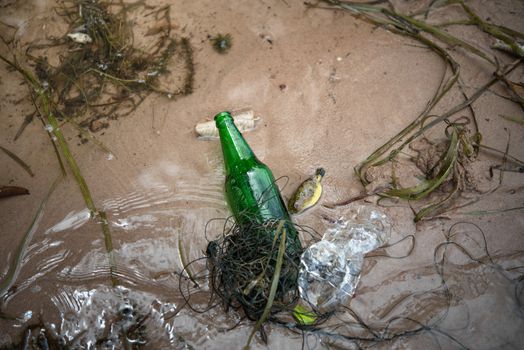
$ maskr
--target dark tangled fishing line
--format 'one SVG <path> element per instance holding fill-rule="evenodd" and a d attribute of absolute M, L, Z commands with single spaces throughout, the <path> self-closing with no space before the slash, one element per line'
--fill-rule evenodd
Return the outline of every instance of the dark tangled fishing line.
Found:
<path fill-rule="evenodd" d="M 288 249 L 292 243 L 293 238 L 283 234 L 282 221 L 272 220 L 262 224 L 254 222 L 248 225 L 233 225 L 229 230 L 225 230 L 221 238 L 209 242 L 206 252 L 210 274 L 210 283 L 213 291 L 223 302 L 226 308 L 242 309 L 246 316 L 252 320 L 259 320 L 270 298 L 270 290 L 278 264 L 280 268 L 277 290 L 272 305 L 270 316 L 285 310 L 292 310 L 299 297 L 297 278 L 299 270 L 301 250 Z M 286 239 L 282 262 L 278 263 L 279 247 L 282 239 Z"/>

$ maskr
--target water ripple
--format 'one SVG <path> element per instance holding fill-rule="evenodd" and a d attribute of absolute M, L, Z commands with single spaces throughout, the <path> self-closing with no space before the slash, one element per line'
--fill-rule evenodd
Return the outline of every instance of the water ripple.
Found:
<path fill-rule="evenodd" d="M 128 333 L 138 323 L 143 325 L 144 332 L 138 334 L 151 348 L 174 349 L 185 349 L 186 345 L 183 339 L 176 333 L 171 323 L 163 316 L 178 309 L 176 304 L 161 301 L 154 295 L 147 292 L 127 289 L 122 287 L 112 288 L 105 286 L 99 286 L 93 289 L 78 289 L 67 286 L 51 299 L 62 316 L 60 328 L 60 334 L 64 337 L 70 348 L 97 348 L 101 345 L 112 346 L 112 348 L 124 348 L 123 335 Z"/>

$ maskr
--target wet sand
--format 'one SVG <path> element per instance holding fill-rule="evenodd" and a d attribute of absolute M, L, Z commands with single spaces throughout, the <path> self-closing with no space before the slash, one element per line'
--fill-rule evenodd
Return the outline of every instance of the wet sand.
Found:
<path fill-rule="evenodd" d="M 111 149 L 112 157 L 91 142 L 82 145 L 72 125 L 61 126 L 98 207 L 108 213 L 119 277 L 142 313 L 156 310 L 149 326 L 152 340 L 145 348 L 181 348 L 180 336 L 196 349 L 242 348 L 254 324 L 247 322 L 229 332 L 223 329 L 234 326 L 240 315 L 217 308 L 201 315 L 185 307 L 169 321 L 161 313 L 184 305 L 176 275 L 187 261 L 202 257 L 207 243 L 203 228 L 209 220 L 229 216 L 221 188 L 224 180 L 220 143 L 197 140 L 193 127 L 199 122 L 209 120 L 219 111 L 251 108 L 261 119 L 257 129 L 244 135 L 258 157 L 272 169 L 275 177 L 288 176 L 289 182 L 281 192 L 285 198 L 320 165 L 326 169 L 322 204 L 339 202 L 363 192 L 352 168 L 414 119 L 434 94 L 445 66 L 439 57 L 418 44 L 336 10 L 310 9 L 299 1 L 171 1 L 154 0 L 151 5 L 170 5 L 175 35 L 188 37 L 193 47 L 196 74 L 193 94 L 174 100 L 152 95 L 130 116 L 118 119 L 95 136 Z M 433 265 L 435 247 L 446 239 L 444 235 L 456 222 L 471 222 L 482 229 L 495 262 L 506 267 L 523 265 L 524 217 L 521 210 L 487 215 L 459 215 L 472 210 L 500 210 L 524 205 L 522 174 L 507 172 L 499 189 L 468 207 L 446 213 L 444 218 L 413 224 L 413 212 L 406 203 L 384 209 L 394 223 L 392 242 L 413 234 L 416 238 L 414 252 L 405 259 L 368 258 L 357 292 L 349 304 L 366 321 L 375 322 L 395 316 L 412 317 L 425 322 L 442 317 L 438 327 L 472 349 L 517 348 L 524 342 L 522 308 L 515 297 L 515 277 L 489 265 L 474 264 L 458 251 L 450 249 L 447 284 L 454 298 L 449 312 L 443 307 L 446 296 L 424 293 L 418 298 L 403 298 L 409 294 L 438 287 L 441 283 Z M 97 221 L 87 218 L 85 204 L 71 175 L 59 183 L 36 227 L 4 311 L 25 319 L 21 321 L 0 320 L 0 347 L 18 341 L 24 326 L 42 321 L 55 325 L 57 332 L 70 337 L 87 328 L 86 339 L 104 331 L 103 317 L 111 318 L 120 301 L 111 291 L 103 236 Z M 19 76 L 0 64 L 0 143 L 28 163 L 35 174 L 34 178 L 1 152 L 0 185 L 16 185 L 28 188 L 32 194 L 0 200 L 0 275 L 3 279 L 19 243 L 53 181 L 61 174 L 49 137 L 38 119 L 32 122 L 16 142 L 12 139 L 32 106 Z M 499 114 L 523 116 L 520 107 L 489 92 L 473 104 L 485 144 L 504 151 L 511 132 L 510 154 L 523 160 L 524 126 L 502 119 Z M 18 27 L 21 45 L 59 29 L 53 1 L 33 0 L 26 3 L 8 0 L 0 15 L 1 21 Z M 524 4 L 519 1 L 475 1 L 471 3 L 483 17 L 524 32 Z M 460 63 L 468 94 L 491 78 L 492 68 L 458 49 L 452 53 Z M 383 348 L 444 348 L 461 348 L 447 338 L 428 333 L 381 344 Z M 301 349 L 303 336 L 277 326 L 269 326 L 267 347 L 258 339 L 251 348 Z M 474 226 L 462 224 L 454 228 L 463 244 L 478 256 L 483 256 L 482 237 Z M 296 222 L 324 231 L 322 216 L 334 212 L 319 206 L 296 218 Z M 233 48 L 224 56 L 214 52 L 207 36 L 229 32 L 233 38 Z M 449 29 L 488 50 L 491 41 L 474 29 Z M 447 98 L 438 110 L 444 110 L 461 99 L 458 93 Z M 208 239 L 214 239 L 220 232 L 220 222 L 208 229 Z M 501 160 L 483 152 L 478 158 L 494 165 Z M 523 82 L 522 66 L 513 73 L 513 80 Z M 202 310 L 205 306 L 205 293 L 194 301 Z M 313 348 L 323 348 L 313 336 L 307 344 Z M 195 271 L 205 269 L 205 261 L 195 264 Z M 495 183 L 483 169 L 490 187 Z M 512 60 L 501 53 L 505 63 Z"/>

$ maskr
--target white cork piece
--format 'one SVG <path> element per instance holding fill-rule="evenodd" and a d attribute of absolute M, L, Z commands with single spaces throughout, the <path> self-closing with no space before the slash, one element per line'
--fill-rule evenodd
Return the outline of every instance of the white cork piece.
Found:
<path fill-rule="evenodd" d="M 249 109 L 246 109 L 232 112 L 232 116 L 237 127 L 242 133 L 251 131 L 255 129 L 260 119 L 259 117 L 255 117 L 253 110 Z M 219 138 L 219 133 L 214 121 L 207 121 L 205 122 L 201 122 L 196 125 L 195 128 L 199 140 L 214 140 Z"/>

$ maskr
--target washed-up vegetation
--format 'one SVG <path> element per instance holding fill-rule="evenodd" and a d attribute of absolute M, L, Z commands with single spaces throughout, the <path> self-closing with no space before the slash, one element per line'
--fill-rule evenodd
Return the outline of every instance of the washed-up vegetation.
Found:
<path fill-rule="evenodd" d="M 87 184 L 64 136 L 63 125 L 70 124 L 87 139 L 91 139 L 104 150 L 109 150 L 91 134 L 108 126 L 109 121 L 132 113 L 149 94 L 158 93 L 172 99 L 192 92 L 194 70 L 190 42 L 185 38 L 177 39 L 173 37 L 169 5 L 158 9 L 143 2 L 134 3 L 75 0 L 60 2 L 56 11 L 69 27 L 67 31 L 59 38 L 46 38 L 44 42 L 32 42 L 22 49 L 13 38 L 2 38 L 12 57 L 0 55 L 0 59 L 22 75 L 29 88 L 35 111 L 29 118 L 25 118 L 17 134 L 18 138 L 27 124 L 37 117 L 48 132 L 62 172 L 66 176 L 66 165 L 77 183 L 88 208 L 101 225 L 112 272 L 116 269 L 112 253 L 112 241 L 105 212 L 97 209 Z M 143 33 L 135 33 L 131 24 L 132 16 L 143 16 L 151 19 L 149 29 Z M 57 52 L 66 52 L 59 55 L 59 63 L 54 66 L 49 63 L 50 59 L 44 55 Z M 27 164 L 7 153 L 33 175 Z"/>
<path fill-rule="evenodd" d="M 0 54 L 0 59 L 13 71 L 19 73 L 29 88 L 30 97 L 35 111 L 24 118 L 15 137 L 18 141 L 28 123 L 39 121 L 48 133 L 51 147 L 56 155 L 61 176 L 53 185 L 39 207 L 33 221 L 27 230 L 10 262 L 9 269 L 1 284 L 0 295 L 3 299 L 8 298 L 36 224 L 42 215 L 47 200 L 56 187 L 60 179 L 71 174 L 76 182 L 92 218 L 100 224 L 104 239 L 112 285 L 118 285 L 112 239 L 106 213 L 96 206 L 87 182 L 82 174 L 81 168 L 74 156 L 67 140 L 65 126 L 69 126 L 85 140 L 90 140 L 104 151 L 110 150 L 92 134 L 109 126 L 111 121 L 129 115 L 152 93 L 159 94 L 169 99 L 192 93 L 194 71 L 191 45 L 187 38 L 177 38 L 173 33 L 169 6 L 159 7 L 150 6 L 143 1 L 131 2 L 117 1 L 61 0 L 54 10 L 68 29 L 59 36 L 42 38 L 21 47 L 15 35 L 6 35 L 1 38 L 8 54 Z M 25 171 L 34 176 L 29 165 L 2 146 L 2 151 L 19 164 Z M 147 18 L 147 27 L 135 27 L 132 22 L 138 18 Z M 16 188 L 3 186 L 2 191 L 16 194 Z M 2 318 L 11 318 L 0 310 Z"/>
<path fill-rule="evenodd" d="M 469 190 L 469 167 L 477 161 L 480 152 L 488 152 L 499 157 L 501 163 L 491 169 L 500 171 L 499 186 L 509 163 L 520 170 L 524 162 L 508 154 L 508 149 L 501 151 L 483 143 L 482 135 L 473 104 L 498 84 L 506 88 L 506 98 L 523 108 L 520 84 L 511 80 L 512 73 L 521 67 L 523 55 L 521 43 L 524 35 L 506 27 L 489 23 L 481 18 L 463 1 L 432 2 L 427 8 L 408 15 L 396 10 L 391 1 L 357 2 L 326 0 L 315 4 L 308 4 L 311 8 L 342 9 L 360 19 L 415 41 L 436 53 L 447 66 L 432 98 L 411 123 L 355 167 L 357 177 L 368 191 L 363 195 L 329 206 L 334 207 L 347 204 L 372 194 L 380 195 L 379 206 L 386 200 L 407 200 L 413 208 L 415 221 L 431 218 L 453 208 L 462 207 L 472 203 L 471 199 L 461 200 L 461 195 Z M 312 336 L 327 345 L 344 348 L 365 348 L 374 346 L 378 343 L 390 343 L 403 338 L 425 334 L 437 339 L 438 343 L 460 348 L 468 348 L 461 341 L 440 328 L 455 301 L 447 280 L 454 277 L 446 272 L 447 254 L 455 248 L 476 267 L 483 266 L 496 270 L 515 283 L 515 303 L 521 303 L 522 275 L 515 273 L 515 268 L 502 268 L 490 254 L 482 228 L 462 221 L 450 228 L 445 240 L 434 249 L 434 268 L 440 279 L 440 284 L 428 291 L 409 293 L 392 302 L 376 323 L 371 324 L 347 306 L 343 306 L 338 317 L 296 304 L 298 298 L 293 298 L 285 305 L 274 304 L 273 282 L 280 277 L 280 268 L 288 268 L 293 265 L 292 261 L 281 263 L 279 251 L 268 240 L 268 261 L 273 261 L 271 274 L 266 275 L 265 264 L 257 263 L 258 269 L 248 269 L 252 275 L 245 272 L 252 262 L 243 258 L 253 255 L 252 249 L 260 247 L 259 237 L 256 243 L 242 241 L 249 238 L 250 234 L 225 231 L 221 239 L 209 243 L 207 256 L 213 293 L 217 293 L 225 307 L 240 310 L 249 319 L 257 321 L 247 343 L 247 348 L 255 332 L 259 332 L 262 340 L 268 341 L 263 325 L 267 320 L 302 334 L 305 340 Z M 453 54 L 459 50 L 464 54 L 478 57 L 493 68 L 493 76 L 471 93 L 467 91 L 460 64 Z M 494 51 L 502 47 L 505 53 L 488 51 L 448 32 L 445 28 L 452 25 L 476 26 L 495 42 Z M 415 245 L 415 236 L 409 236 L 384 248 L 382 253 L 375 253 L 367 258 L 404 258 L 410 255 Z M 434 10 L 452 5 L 467 18 L 463 21 L 433 24 L 428 18 Z M 470 225 L 483 243 L 484 255 L 475 255 L 456 238 L 465 231 L 470 231 Z M 416 165 L 420 172 L 418 183 L 411 186 L 401 186 L 399 181 L 406 173 L 403 168 L 409 162 Z M 428 304 L 425 317 L 412 316 L 406 305 Z M 443 101 L 450 94 L 458 94 L 463 100 L 447 108 Z M 373 183 L 373 172 L 385 170 L 388 180 L 379 184 Z M 389 255 L 386 250 L 397 245 L 403 245 L 406 253 L 396 256 Z M 254 291 L 264 291 L 256 303 L 246 299 Z M 280 284 L 278 288 L 288 288 L 289 293 L 296 293 L 296 286 Z M 416 142 L 425 142 L 425 149 L 417 149 Z M 238 274 L 242 275 L 243 285 L 237 286 Z M 235 252 L 234 258 L 229 259 L 228 251 Z M 497 190 L 496 185 L 489 193 Z"/>
<path fill-rule="evenodd" d="M 512 81 L 512 73 L 522 68 L 524 35 L 504 26 L 490 23 L 480 17 L 463 0 L 432 1 L 429 6 L 409 15 L 400 11 L 389 1 L 356 2 L 325 0 L 308 6 L 314 11 L 319 7 L 346 11 L 357 18 L 421 44 L 442 58 L 447 67 L 433 97 L 411 123 L 355 167 L 356 175 L 367 191 L 362 195 L 332 206 L 341 206 L 375 193 L 380 196 L 379 205 L 390 199 L 408 201 L 413 208 L 415 221 L 434 217 L 454 208 L 463 207 L 472 201 L 462 201 L 460 195 L 468 191 L 467 167 L 476 162 L 481 151 L 498 155 L 501 163 L 491 170 L 500 172 L 499 185 L 504 171 L 522 172 L 524 162 L 503 151 L 484 144 L 473 104 L 498 84 L 505 89 L 505 98 L 524 108 L 521 82 Z M 501 276 L 514 287 L 514 300 L 521 312 L 524 282 L 523 267 L 506 263 L 522 257 L 522 252 L 492 255 L 482 228 L 463 222 L 452 225 L 433 251 L 433 264 L 422 267 L 420 275 L 434 273 L 437 277 L 429 290 L 402 293 L 387 301 L 373 322 L 345 305 L 335 312 L 321 313 L 300 304 L 297 283 L 299 255 L 290 256 L 285 249 L 288 237 L 282 222 L 273 222 L 267 226 L 242 230 L 226 221 L 222 235 L 208 243 L 205 259 L 208 265 L 195 274 L 195 262 L 188 261 L 180 238 L 178 244 L 180 258 L 184 267 L 179 274 L 179 290 L 185 302 L 179 309 L 187 307 L 196 312 L 207 312 L 218 305 L 236 312 L 242 317 L 238 324 L 254 321 L 254 327 L 246 343 L 248 348 L 257 333 L 267 343 L 266 323 L 285 328 L 303 339 L 305 348 L 320 344 L 330 348 L 371 348 L 379 344 L 389 346 L 408 337 L 426 336 L 444 348 L 468 348 L 442 326 L 453 305 L 459 302 L 451 289 L 453 280 L 460 279 L 460 267 L 449 260 L 450 254 L 458 254 L 467 262 L 469 270 L 482 269 Z M 92 215 L 101 224 L 113 285 L 118 285 L 110 231 L 106 214 L 96 206 L 86 182 L 66 140 L 64 126 L 69 125 L 103 149 L 108 150 L 93 134 L 109 126 L 112 120 L 129 115 L 153 92 L 171 99 L 191 93 L 194 72 L 191 47 L 187 39 L 173 38 L 169 7 L 153 8 L 140 1 L 133 3 L 76 0 L 63 2 L 57 11 L 68 23 L 68 29 L 61 38 L 50 38 L 46 43 L 33 43 L 24 51 L 8 38 L 3 38 L 12 55 L 0 58 L 22 76 L 30 88 L 36 112 L 25 118 L 17 136 L 22 135 L 24 126 L 36 119 L 47 129 L 63 175 L 72 174 Z M 121 335 L 121 343 L 130 348 L 139 348 L 147 344 L 148 338 L 144 327 L 149 315 L 134 315 L 130 323 L 124 322 L 130 313 L 124 312 L 108 323 Z M 472 93 L 468 93 L 461 75 L 461 66 L 453 54 L 459 50 L 463 54 L 479 58 L 493 69 L 493 75 Z M 36 222 L 57 183 L 51 186 L 13 257 L 8 272 L 0 286 L 0 295 L 8 298 Z M 366 259 L 400 259 L 409 256 L 415 248 L 416 235 L 409 235 L 371 255 Z M 473 26 L 493 40 L 493 52 L 478 47 L 448 32 L 446 26 Z M 463 20 L 435 24 L 428 19 L 435 10 L 451 6 L 465 16 Z M 140 45 L 140 36 L 127 24 L 137 13 L 153 22 L 141 34 L 149 44 Z M 43 348 L 45 325 L 26 329 L 26 337 L 34 348 Z M 421 171 L 416 185 L 402 186 L 403 167 L 410 162 Z M 219 53 L 226 52 L 231 45 L 231 37 L 217 36 L 210 42 Z M 438 114 L 445 96 L 457 92 L 463 100 Z M 65 48 L 58 64 L 52 64 L 44 53 Z M 373 171 L 385 172 L 387 180 L 378 184 L 374 183 Z M 522 116 L 504 116 L 505 120 L 522 123 Z M 205 294 L 210 302 L 203 306 L 196 294 Z M 462 242 L 463 236 L 474 241 L 476 250 Z M 390 254 L 389 249 L 403 246 L 403 254 Z M 27 172 L 30 167 L 10 156 Z M 422 141 L 428 146 L 421 150 L 414 143 Z M 415 305 L 424 313 L 416 314 L 410 309 Z M 482 216 L 491 211 L 465 213 Z M 105 337 L 99 340 L 101 345 L 113 339 Z M 0 309 L 0 318 L 13 319 L 11 315 L 2 314 Z M 522 210 L 521 206 L 504 210 Z M 315 240 L 319 236 L 307 230 Z M 423 153 L 433 155 L 427 160 Z"/>
<path fill-rule="evenodd" d="M 341 9 L 360 19 L 367 21 L 381 28 L 416 41 L 437 54 L 447 66 L 433 97 L 411 123 L 381 146 L 355 167 L 355 172 L 364 187 L 375 187 L 369 194 L 377 194 L 383 197 L 407 200 L 412 204 L 416 221 L 426 218 L 430 218 L 442 212 L 465 204 L 460 199 L 462 193 L 466 191 L 466 176 L 468 165 L 475 162 L 480 151 L 494 151 L 500 154 L 502 163 L 509 162 L 522 167 L 523 161 L 510 156 L 505 152 L 498 151 L 483 143 L 473 104 L 496 84 L 506 87 L 506 98 L 519 105 L 524 112 L 521 83 L 512 81 L 510 77 L 511 73 L 521 65 L 524 54 L 522 48 L 523 34 L 501 25 L 492 24 L 481 18 L 462 0 L 434 1 L 427 8 L 418 10 L 415 14 L 405 14 L 396 10 L 393 3 L 388 1 L 355 2 L 332 0 L 325 0 L 317 7 L 326 7 L 330 9 Z M 418 184 L 410 187 L 399 186 L 399 179 L 406 174 L 403 170 L 406 157 L 416 160 L 416 156 L 409 149 L 414 142 L 427 136 L 429 130 L 434 131 L 440 126 L 445 140 L 433 140 L 429 142 L 442 145 L 440 153 L 434 147 L 436 160 L 429 169 L 419 175 L 422 179 Z M 465 86 L 469 86 L 461 74 L 461 66 L 454 57 L 454 52 L 459 50 L 478 57 L 493 67 L 492 77 L 472 93 L 466 93 Z M 495 51 L 490 52 L 448 32 L 445 27 L 458 26 L 475 26 L 481 31 L 489 35 L 496 48 L 502 48 L 513 57 L 510 63 L 503 64 L 509 57 L 500 57 Z M 426 18 L 434 11 L 447 6 L 462 12 L 465 20 L 438 23 L 433 24 Z M 462 101 L 440 113 L 434 112 L 442 106 L 443 97 L 458 92 L 462 97 Z M 372 172 L 378 168 L 387 169 L 390 178 L 387 182 L 370 186 L 373 180 Z M 521 117 L 505 117 L 506 119 L 520 122 Z M 442 191 L 444 184 L 450 184 L 451 190 Z M 338 204 L 343 205 L 352 201 L 351 199 Z"/>

